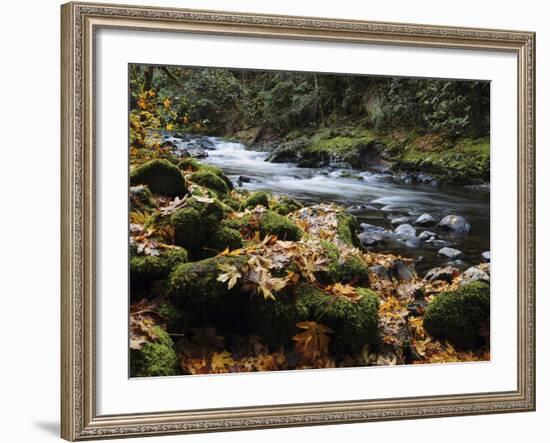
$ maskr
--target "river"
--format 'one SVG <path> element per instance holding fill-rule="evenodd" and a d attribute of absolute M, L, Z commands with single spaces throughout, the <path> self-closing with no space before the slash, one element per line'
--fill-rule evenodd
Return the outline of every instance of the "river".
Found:
<path fill-rule="evenodd" d="M 390 219 L 401 216 L 408 216 L 413 221 L 421 214 L 428 213 L 438 220 L 449 214 L 460 215 L 468 220 L 472 228 L 470 234 L 463 238 L 451 238 L 438 231 L 438 235 L 453 247 L 463 251 L 465 255 L 460 261 L 454 261 L 452 265 L 462 268 L 482 262 L 481 253 L 490 250 L 490 193 L 488 187 L 441 186 L 437 187 L 424 184 L 408 184 L 390 175 L 376 170 L 366 171 L 338 168 L 301 168 L 289 163 L 273 163 L 265 161 L 270 152 L 247 150 L 242 143 L 225 141 L 214 137 L 208 137 L 210 144 L 208 156 L 200 161 L 219 166 L 237 187 L 250 190 L 266 190 L 276 194 L 286 194 L 307 204 L 322 202 L 334 202 L 347 208 L 362 222 L 391 229 Z M 409 248 L 398 242 L 385 242 L 371 249 L 375 251 L 396 253 L 416 259 L 417 270 L 423 272 L 432 267 L 445 265 L 448 261 L 437 254 L 439 247 L 424 243 L 418 248 Z M 189 142 L 171 138 L 178 148 L 185 149 Z M 417 235 L 424 230 L 436 231 L 435 228 L 418 228 Z M 246 177 L 246 181 L 239 181 L 239 177 Z"/>

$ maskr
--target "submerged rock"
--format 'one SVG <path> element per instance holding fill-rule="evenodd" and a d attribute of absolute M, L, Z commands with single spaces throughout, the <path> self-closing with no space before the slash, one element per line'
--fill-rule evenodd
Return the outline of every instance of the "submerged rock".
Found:
<path fill-rule="evenodd" d="M 433 232 L 429 231 L 423 231 L 423 232 L 419 234 L 418 238 L 422 241 L 432 241 L 436 239 L 437 239 L 437 234 Z"/>
<path fill-rule="evenodd" d="M 454 260 L 459 258 L 463 256 L 463 252 L 459 250 L 453 248 L 447 247 L 442 247 L 438 252 L 439 255 L 449 258 L 450 260 Z"/>

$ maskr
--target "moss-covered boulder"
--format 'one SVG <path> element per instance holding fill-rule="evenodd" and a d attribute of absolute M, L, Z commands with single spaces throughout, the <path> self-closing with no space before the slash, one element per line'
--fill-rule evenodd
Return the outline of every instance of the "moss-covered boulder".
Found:
<path fill-rule="evenodd" d="M 218 281 L 218 277 L 224 272 L 219 266 L 223 264 L 235 266 L 237 270 L 241 268 L 247 257 L 222 257 L 218 256 L 194 262 L 183 264 L 175 268 L 170 276 L 168 284 L 168 295 L 176 307 L 190 313 L 195 324 L 205 324 L 226 327 L 233 331 L 237 331 L 247 327 L 247 320 L 243 318 L 245 314 L 248 295 L 240 293 L 239 282 L 229 290 L 227 282 Z"/>
<path fill-rule="evenodd" d="M 342 260 L 338 248 L 334 243 L 322 240 L 321 243 L 324 253 L 328 260 L 324 270 L 317 273 L 317 277 L 323 284 L 333 284 L 338 282 L 346 284 L 350 283 L 362 287 L 369 287 L 369 269 L 365 262 L 358 257 L 354 256 L 348 256 Z"/>
<path fill-rule="evenodd" d="M 226 249 L 233 250 L 241 248 L 243 245 L 242 238 L 240 232 L 234 229 L 222 226 L 212 232 L 207 238 L 205 248 L 207 253 L 211 255 L 215 255 L 220 252 L 224 251 Z"/>
<path fill-rule="evenodd" d="M 159 327 L 156 327 L 154 332 L 157 337 L 155 341 L 144 344 L 141 350 L 131 350 L 130 361 L 130 372 L 132 377 L 143 377 L 170 376 L 179 375 L 181 372 L 177 355 L 174 349 L 174 345 L 169 335 Z"/>
<path fill-rule="evenodd" d="M 201 201 L 193 198 L 188 201 L 187 208 L 192 208 L 198 211 L 201 222 L 202 231 L 206 234 L 218 228 L 226 213 L 224 206 L 218 199 L 214 199 L 211 201 Z"/>
<path fill-rule="evenodd" d="M 130 211 L 147 211 L 152 209 L 156 207 L 156 202 L 154 196 L 146 185 L 139 185 L 135 186 L 130 186 Z"/>
<path fill-rule="evenodd" d="M 189 157 L 182 159 L 177 165 L 180 170 L 187 172 L 195 172 L 201 169 L 201 165 L 196 159 L 191 157 Z"/>
<path fill-rule="evenodd" d="M 168 332 L 173 333 L 179 334 L 183 333 L 188 329 L 190 325 L 189 316 L 186 312 L 182 310 L 177 308 L 171 301 L 167 300 L 163 300 L 156 309 L 156 312 L 163 318 L 166 323 L 166 328 Z"/>
<path fill-rule="evenodd" d="M 337 235 L 340 240 L 356 247 L 360 247 L 361 243 L 357 235 L 358 223 L 356 217 L 350 214 L 342 213 L 337 215 Z"/>
<path fill-rule="evenodd" d="M 461 348 L 468 349 L 474 349 L 483 343 L 480 333 L 480 328 L 483 322 L 489 319 L 490 313 L 490 288 L 486 283 L 476 282 L 465 286 L 456 291 L 442 293 L 429 303 L 424 318 L 424 328 L 432 336 L 449 342 Z"/>
<path fill-rule="evenodd" d="M 226 182 L 220 177 L 214 173 L 210 171 L 206 170 L 200 170 L 195 172 L 189 176 L 189 180 L 193 182 L 209 189 L 215 192 L 218 196 L 222 197 L 227 195 L 230 189 Z"/>
<path fill-rule="evenodd" d="M 130 176 L 130 185 L 147 185 L 151 192 L 172 197 L 185 195 L 187 191 L 186 182 L 179 168 L 167 160 L 161 159 L 156 159 L 147 162 L 131 171 Z"/>
<path fill-rule="evenodd" d="M 361 351 L 365 345 L 374 345 L 378 340 L 378 310 L 379 300 L 377 294 L 366 288 L 357 288 L 361 298 L 357 301 L 351 301 L 342 297 L 337 298 L 309 285 L 299 285 L 295 291 L 295 295 L 301 299 L 309 311 L 309 318 L 328 326 L 332 329 L 331 340 L 329 346 L 331 352 L 337 355 L 348 354 L 353 354 Z"/>
<path fill-rule="evenodd" d="M 170 222 L 174 229 L 174 239 L 176 244 L 185 247 L 193 257 L 199 256 L 202 250 L 202 245 L 204 240 L 202 235 L 203 231 L 201 223 L 201 218 L 199 212 L 195 209 L 190 207 L 181 209 L 175 212 L 171 215 Z"/>
<path fill-rule="evenodd" d="M 259 205 L 268 208 L 269 206 L 269 200 L 270 196 L 267 192 L 263 191 L 258 191 L 251 194 L 243 201 L 239 210 L 243 210 L 247 208 L 252 209 Z"/>
<path fill-rule="evenodd" d="M 250 301 L 248 315 L 252 332 L 257 334 L 273 351 L 282 346 L 287 347 L 291 345 L 293 336 L 300 332 L 296 326 L 297 323 L 308 319 L 309 315 L 309 311 L 303 299 L 288 293 L 281 292 L 276 294 L 276 300 L 265 299 L 261 296 L 253 296 Z"/>
<path fill-rule="evenodd" d="M 280 215 L 273 211 L 268 210 L 262 215 L 259 226 L 260 234 L 262 238 L 269 234 L 277 236 L 280 240 L 295 241 L 299 240 L 303 234 L 300 228 L 295 223 L 285 216 Z"/>
<path fill-rule="evenodd" d="M 281 215 L 286 215 L 297 210 L 302 208 L 304 206 L 296 200 L 290 197 L 286 196 L 282 196 L 277 199 L 277 202 L 272 205 L 271 209 Z"/>
<path fill-rule="evenodd" d="M 186 249 L 175 249 L 164 252 L 158 256 L 132 256 L 130 259 L 130 285 L 132 298 L 147 297 L 152 296 L 149 292 L 154 281 L 166 279 L 172 270 L 177 265 L 188 262 L 188 255 Z"/>

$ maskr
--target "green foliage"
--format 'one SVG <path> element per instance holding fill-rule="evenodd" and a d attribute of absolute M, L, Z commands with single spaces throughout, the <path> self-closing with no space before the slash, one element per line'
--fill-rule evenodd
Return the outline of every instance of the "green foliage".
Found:
<path fill-rule="evenodd" d="M 185 180 L 180 171 L 177 167 L 167 160 L 161 159 L 155 159 L 147 162 L 131 171 L 130 176 L 130 183 L 133 185 L 147 185 L 152 192 L 156 194 L 160 194 L 172 197 L 185 195 L 187 191 Z"/>
<path fill-rule="evenodd" d="M 286 196 L 281 196 L 277 198 L 277 202 L 272 205 L 271 209 L 281 215 L 286 215 L 299 209 L 303 207 L 303 205 L 294 199 L 290 197 Z"/>
<path fill-rule="evenodd" d="M 181 373 L 177 355 L 174 349 L 172 340 L 168 334 L 162 328 L 157 327 L 153 329 L 157 339 L 153 342 L 145 343 L 141 350 L 131 350 L 130 367 L 130 372 L 132 377 L 146 377 L 179 375 Z"/>
<path fill-rule="evenodd" d="M 264 206 L 262 207 L 269 208 L 269 202 L 270 194 L 265 191 L 257 191 L 248 196 L 243 202 L 241 206 L 241 210 L 248 208 L 252 209 L 259 205 Z"/>
<path fill-rule="evenodd" d="M 481 324 L 489 318 L 490 312 L 490 296 L 489 285 L 481 282 L 474 282 L 453 292 L 445 292 L 438 295 L 427 307 L 424 319 L 424 328 L 431 335 L 440 339 L 444 339 L 461 348 L 474 349 L 482 342 L 479 335 Z"/>
<path fill-rule="evenodd" d="M 303 233 L 296 224 L 286 217 L 278 214 L 276 212 L 268 210 L 262 216 L 260 222 L 260 235 L 262 238 L 269 234 L 278 236 L 277 237 L 281 240 L 295 241 L 300 239 Z"/>

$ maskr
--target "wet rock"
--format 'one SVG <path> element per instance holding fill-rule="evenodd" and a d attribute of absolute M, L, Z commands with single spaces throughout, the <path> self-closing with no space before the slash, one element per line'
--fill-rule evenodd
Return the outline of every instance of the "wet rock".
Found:
<path fill-rule="evenodd" d="M 409 223 L 410 222 L 410 218 L 405 216 L 401 216 L 403 217 L 399 217 L 391 219 L 390 222 L 392 226 L 392 227 L 396 227 L 400 225 Z"/>
<path fill-rule="evenodd" d="M 430 269 L 426 274 L 423 280 L 429 282 L 440 281 L 444 281 L 448 283 L 452 282 L 454 278 L 460 274 L 460 270 L 456 268 L 451 266 L 445 267 L 438 267 Z"/>
<path fill-rule="evenodd" d="M 481 254 L 481 255 L 484 261 L 488 263 L 491 261 L 491 253 L 490 251 L 486 251 Z"/>
<path fill-rule="evenodd" d="M 416 235 L 416 231 L 414 227 L 412 225 L 408 224 L 401 224 L 395 228 L 394 232 L 398 238 L 403 239 L 410 237 L 414 237 Z"/>
<path fill-rule="evenodd" d="M 238 177 L 238 183 L 240 184 L 245 183 L 249 183 L 253 180 L 249 177 L 245 176 L 243 176 L 242 175 Z"/>
<path fill-rule="evenodd" d="M 389 281 L 390 280 L 390 276 L 387 269 L 384 266 L 380 265 L 377 265 L 369 267 L 369 272 L 374 274 L 375 275 L 376 275 L 379 280 L 385 280 Z"/>
<path fill-rule="evenodd" d="M 480 269 L 476 267 L 469 267 L 462 275 L 462 279 L 460 284 L 463 286 L 474 282 L 481 281 L 481 282 L 490 283 L 490 278 L 488 274 Z"/>
<path fill-rule="evenodd" d="M 426 213 L 419 216 L 414 223 L 415 226 L 427 227 L 430 226 L 435 226 L 436 222 L 436 221 L 432 215 Z"/>
<path fill-rule="evenodd" d="M 450 231 L 457 234 L 468 234 L 472 228 L 466 219 L 460 216 L 454 215 L 448 215 L 441 220 L 437 226 L 443 230 Z"/>
<path fill-rule="evenodd" d="M 190 155 L 191 157 L 196 158 L 205 158 L 209 156 L 207 151 L 201 148 L 197 148 L 191 149 L 193 148 L 188 148 L 187 151 Z"/>
<path fill-rule="evenodd" d="M 437 239 L 437 234 L 433 232 L 429 231 L 423 231 L 423 232 L 419 234 L 418 238 L 422 241 L 431 241 Z"/>
<path fill-rule="evenodd" d="M 361 243 L 364 247 L 374 246 L 375 245 L 382 241 L 384 238 L 380 235 L 373 233 L 359 233 L 358 237 Z"/>
<path fill-rule="evenodd" d="M 463 256 L 463 252 L 459 250 L 453 248 L 447 247 L 442 247 L 438 252 L 439 255 L 446 257 L 452 260 L 458 259 L 459 258 Z"/>
<path fill-rule="evenodd" d="M 415 277 L 415 272 L 412 266 L 406 264 L 403 260 L 398 259 L 393 262 L 391 270 L 391 275 L 396 279 L 400 281 L 412 281 Z"/>
<path fill-rule="evenodd" d="M 410 248 L 416 248 L 420 247 L 422 242 L 421 241 L 418 237 L 414 236 L 410 237 L 408 237 L 404 242 L 405 245 Z"/>
<path fill-rule="evenodd" d="M 435 248 L 442 248 L 442 247 L 450 245 L 451 243 L 448 241 L 440 239 L 431 238 L 425 241 L 425 243 Z"/>
<path fill-rule="evenodd" d="M 386 229 L 380 226 L 370 224 L 366 223 L 360 223 L 360 228 L 362 232 L 374 232 L 381 233 L 386 232 Z"/>

